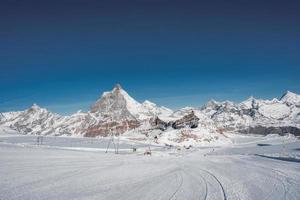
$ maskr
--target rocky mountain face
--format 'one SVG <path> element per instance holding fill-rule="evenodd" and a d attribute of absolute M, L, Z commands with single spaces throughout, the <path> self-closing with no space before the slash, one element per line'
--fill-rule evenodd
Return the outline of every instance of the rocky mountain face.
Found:
<path fill-rule="evenodd" d="M 113 92 L 104 92 L 101 98 L 98 100 L 96 102 L 91 108 L 91 113 L 96 113 L 101 115 L 102 116 L 107 117 L 111 117 L 113 121 L 114 120 L 137 120 L 138 114 L 137 116 L 135 111 L 134 113 L 133 110 L 137 110 L 139 105 L 134 99 L 130 99 L 120 85 L 116 85 L 112 91 Z"/>
<path fill-rule="evenodd" d="M 109 115 L 113 116 L 117 120 L 126 118 L 130 119 L 143 120 L 148 119 L 154 116 L 163 115 L 170 115 L 173 111 L 169 109 L 164 107 L 160 107 L 153 103 L 147 100 L 142 104 L 133 99 L 125 90 L 124 91 L 118 83 L 111 92 L 104 92 L 100 99 L 92 106 L 91 111 L 93 113 L 101 113 L 105 115 Z"/>
<path fill-rule="evenodd" d="M 158 129 L 164 131 L 170 126 L 169 123 L 166 122 L 162 120 L 158 117 L 154 117 L 156 118 L 151 118 L 150 121 L 151 128 Z"/>
<path fill-rule="evenodd" d="M 130 130 L 141 129 L 145 123 L 149 123 L 151 130 L 156 129 L 165 132 L 171 133 L 170 130 L 183 129 L 181 128 L 195 129 L 194 132 L 207 132 L 216 133 L 232 131 L 231 132 L 266 134 L 275 133 L 279 134 L 292 133 L 296 135 L 300 135 L 300 95 L 290 92 L 286 92 L 280 99 L 266 100 L 256 99 L 252 97 L 240 103 L 234 103 L 229 101 L 219 102 L 212 100 L 200 108 L 187 107 L 174 112 L 167 108 L 158 106 L 150 101 L 140 103 L 133 99 L 118 83 L 111 92 L 104 92 L 91 108 L 89 112 L 79 112 L 69 116 L 62 116 L 35 105 L 24 111 L 2 113 L 0 117 L 0 125 L 7 126 L 24 134 L 59 135 L 79 135 L 91 137 L 98 136 L 106 136 L 112 133 L 117 134 L 122 134 Z"/>
<path fill-rule="evenodd" d="M 189 114 L 185 115 L 181 118 L 177 120 L 172 123 L 171 124 L 172 128 L 177 129 L 188 127 L 191 128 L 196 128 L 198 127 L 198 123 L 199 119 L 194 113 L 194 111 L 193 111 Z"/>

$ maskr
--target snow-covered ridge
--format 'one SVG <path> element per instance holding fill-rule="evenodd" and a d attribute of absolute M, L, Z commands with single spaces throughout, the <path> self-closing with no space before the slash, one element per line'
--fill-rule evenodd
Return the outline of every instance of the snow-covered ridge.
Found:
<path fill-rule="evenodd" d="M 124 132 L 135 129 L 141 125 L 140 130 L 145 129 L 145 125 L 151 119 L 158 117 L 166 123 L 177 120 L 193 112 L 199 119 L 199 125 L 197 129 L 193 130 L 194 135 L 205 133 L 215 134 L 221 131 L 238 131 L 257 126 L 272 127 L 287 126 L 300 128 L 300 95 L 287 91 L 280 99 L 264 100 L 251 97 L 240 103 L 235 103 L 228 101 L 220 102 L 213 100 L 199 108 L 187 107 L 174 111 L 165 107 L 159 106 L 147 100 L 142 103 L 140 103 L 130 96 L 121 86 L 117 84 L 112 91 L 104 92 L 99 100 L 96 101 L 89 112 L 79 112 L 69 116 L 63 116 L 51 112 L 35 104 L 27 110 L 15 112 L 9 112 L 3 113 L 0 117 L 0 125 L 8 126 L 24 134 L 79 135 L 85 135 L 92 131 L 93 135 L 100 132 L 106 132 L 112 129 Z"/>

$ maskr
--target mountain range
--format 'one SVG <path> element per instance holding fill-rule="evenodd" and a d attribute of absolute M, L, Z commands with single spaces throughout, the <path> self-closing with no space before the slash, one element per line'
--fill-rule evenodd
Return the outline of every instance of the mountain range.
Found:
<path fill-rule="evenodd" d="M 211 138 L 219 137 L 227 133 L 260 134 L 264 135 L 273 133 L 280 134 L 290 133 L 296 135 L 300 135 L 300 95 L 287 91 L 280 99 L 264 100 L 251 97 L 240 103 L 235 103 L 228 101 L 220 102 L 213 100 L 198 108 L 187 107 L 174 111 L 165 107 L 159 106 L 147 100 L 141 103 L 132 98 L 118 83 L 111 92 L 104 92 L 91 108 L 89 112 L 78 112 L 69 116 L 63 116 L 51 112 L 35 104 L 29 108 L 23 111 L 9 112 L 2 113 L 0 117 L 0 125 L 9 127 L 23 134 L 50 135 L 65 135 L 95 137 L 96 136 L 106 136 L 112 133 L 120 135 L 143 135 L 151 133 L 158 134 L 162 140 L 167 134 L 170 141 L 170 135 L 176 135 L 171 141 L 176 142 L 184 141 L 192 139 L 197 142 L 201 135 L 207 135 Z"/>

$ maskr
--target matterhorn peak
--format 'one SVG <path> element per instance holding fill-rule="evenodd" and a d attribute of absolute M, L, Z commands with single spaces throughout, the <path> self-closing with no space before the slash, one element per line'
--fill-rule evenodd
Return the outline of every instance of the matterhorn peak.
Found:
<path fill-rule="evenodd" d="M 123 117 L 119 113 L 124 113 L 122 115 L 127 116 L 132 115 L 136 117 L 138 117 L 139 108 L 141 107 L 141 104 L 139 103 L 131 97 L 129 95 L 125 90 L 123 90 L 120 84 L 116 84 L 113 89 L 113 90 L 108 92 L 104 92 L 100 99 L 92 106 L 91 111 L 93 113 L 98 112 L 112 115 L 117 116 L 122 118 Z"/>
<path fill-rule="evenodd" d="M 123 89 L 122 88 L 120 84 L 116 84 L 111 92 L 104 92 L 100 99 L 92 106 L 91 111 L 93 113 L 102 113 L 109 114 L 114 113 L 118 116 L 120 112 L 124 112 L 129 113 L 136 118 L 142 120 L 153 117 L 153 115 L 165 114 L 166 113 L 170 114 L 172 111 L 169 109 L 162 107 L 157 106 L 156 104 L 151 102 L 147 100 L 142 104 L 137 101 L 134 99 Z"/>

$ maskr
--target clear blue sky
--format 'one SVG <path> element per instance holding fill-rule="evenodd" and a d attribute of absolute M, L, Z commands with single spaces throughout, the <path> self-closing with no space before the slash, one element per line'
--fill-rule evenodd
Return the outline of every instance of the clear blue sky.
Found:
<path fill-rule="evenodd" d="M 259 98 L 267 98 L 280 97 L 287 89 L 300 94 L 300 3 L 296 0 L 283 1 L 271 0 L 210 1 L 144 0 L 137 1 L 91 0 L 12 1 L 0 1 L 0 111 L 22 110 L 36 103 L 52 111 L 63 114 L 70 114 L 80 109 L 87 110 L 103 91 L 111 90 L 115 83 L 121 83 L 131 96 L 140 101 L 147 99 L 157 103 L 174 109 L 185 106 L 199 106 L 210 99 L 240 101 L 252 95 Z"/>

